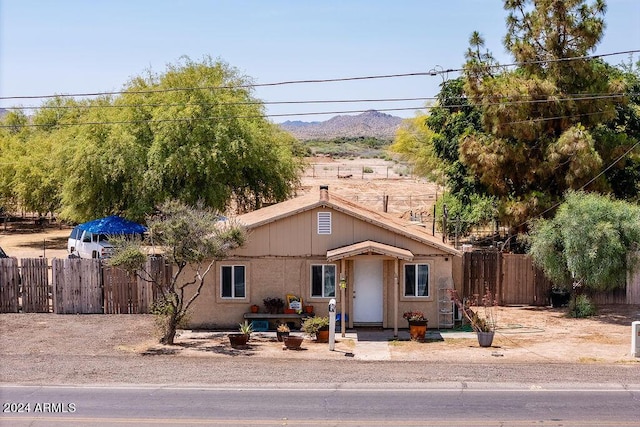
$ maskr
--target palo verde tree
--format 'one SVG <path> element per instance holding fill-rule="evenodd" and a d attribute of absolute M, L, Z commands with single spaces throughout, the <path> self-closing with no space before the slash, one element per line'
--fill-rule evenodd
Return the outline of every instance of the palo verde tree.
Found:
<path fill-rule="evenodd" d="M 215 261 L 223 258 L 232 250 L 243 245 L 246 239 L 246 233 L 243 227 L 226 220 L 222 221 L 219 214 L 202 206 L 193 207 L 178 201 L 166 201 L 158 209 L 158 213 L 148 220 L 148 242 L 144 242 L 116 239 L 114 256 L 109 260 L 110 265 L 123 268 L 127 271 L 153 283 L 161 298 L 155 304 L 156 312 L 162 320 L 163 334 L 160 343 L 173 345 L 177 327 L 188 316 L 189 309 L 200 294 L 207 276 L 214 267 Z M 147 256 L 140 245 L 145 244 L 156 246 L 173 267 L 172 276 L 167 284 L 161 284 L 148 272 L 143 269 Z"/>
<path fill-rule="evenodd" d="M 566 196 L 566 201 L 559 207 L 554 218 L 546 220 L 542 219 L 534 221 L 528 239 L 530 244 L 529 253 L 536 264 L 542 268 L 548 278 L 558 285 L 568 287 L 574 283 L 579 284 L 596 291 L 607 291 L 625 286 L 627 273 L 633 269 L 637 263 L 637 258 L 632 254 L 640 248 L 640 207 L 634 204 L 595 194 L 569 191 Z"/>
<path fill-rule="evenodd" d="M 604 0 L 535 0 L 504 0 L 504 7 L 509 13 L 504 44 L 519 65 L 514 69 L 499 68 L 488 51 L 484 51 L 484 41 L 477 33 L 472 36 L 465 67 L 465 91 L 474 104 L 482 109 L 483 130 L 469 133 L 460 144 L 460 157 L 471 173 L 478 177 L 489 193 L 499 198 L 502 217 L 514 224 L 523 223 L 556 203 L 568 189 L 577 189 L 587 185 L 590 191 L 608 192 L 611 187 L 605 176 L 595 179 L 603 166 L 611 162 L 616 153 L 633 145 L 631 140 L 610 139 L 609 143 L 617 144 L 616 149 L 604 148 L 596 130 L 617 118 L 616 106 L 629 100 L 624 93 L 624 80 L 600 59 L 588 58 L 603 36 L 605 5 Z"/>
<path fill-rule="evenodd" d="M 184 57 L 161 73 L 148 72 L 129 81 L 119 94 L 78 101 L 60 97 L 47 100 L 30 118 L 19 111 L 8 114 L 0 125 L 0 196 L 3 205 L 17 205 L 36 211 L 57 210 L 64 219 L 77 222 L 112 214 L 120 214 L 140 221 L 162 201 L 174 199 L 193 205 L 200 201 L 206 206 L 221 211 L 231 206 L 240 211 L 255 209 L 266 203 L 278 202 L 290 197 L 296 187 L 303 164 L 299 143 L 290 135 L 266 119 L 263 103 L 254 96 L 251 80 L 224 62 L 205 57 L 201 62 Z"/>

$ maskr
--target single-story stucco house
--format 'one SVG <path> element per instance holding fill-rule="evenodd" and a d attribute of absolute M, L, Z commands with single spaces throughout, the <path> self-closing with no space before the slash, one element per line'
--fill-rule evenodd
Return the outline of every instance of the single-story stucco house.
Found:
<path fill-rule="evenodd" d="M 337 301 L 337 311 L 347 313 L 348 326 L 373 325 L 396 329 L 408 327 L 402 313 L 411 310 L 422 310 L 429 320 L 429 328 L 439 328 L 439 288 L 460 283 L 461 253 L 432 235 L 423 227 L 330 193 L 328 187 L 321 185 L 320 190 L 239 216 L 237 220 L 247 227 L 249 235 L 246 245 L 232 252 L 227 259 L 217 261 L 192 309 L 190 323 L 192 327 L 223 327 L 237 325 L 252 304 L 261 305 L 265 297 L 281 297 L 290 294 L 301 296 L 305 304 L 312 304 L 317 315 L 328 315 L 328 301 L 334 297 Z"/>

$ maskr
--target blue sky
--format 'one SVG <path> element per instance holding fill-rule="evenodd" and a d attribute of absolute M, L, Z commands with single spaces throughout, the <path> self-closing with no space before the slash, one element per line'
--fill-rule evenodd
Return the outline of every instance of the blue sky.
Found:
<path fill-rule="evenodd" d="M 498 60 L 504 63 L 512 61 L 500 44 L 505 32 L 505 13 L 500 0 L 383 0 L 264 1 L 200 0 L 183 1 L 151 0 L 0 0 L 0 97 L 118 91 L 132 77 L 151 69 L 158 73 L 185 54 L 196 61 L 206 55 L 224 60 L 258 83 L 423 72 L 437 67 L 458 68 L 463 64 L 469 36 L 475 30 L 479 31 Z M 437 94 L 441 76 L 420 76 L 351 82 L 278 86 L 256 89 L 255 95 L 264 101 L 338 100 L 431 97 Z M 640 49 L 640 0 L 608 0 L 607 27 L 604 39 L 595 52 L 602 53 Z M 284 105 L 267 105 L 267 113 L 272 114 L 398 108 L 408 109 L 388 113 L 409 118 L 425 101 L 398 102 Z M 295 119 L 309 121 L 326 119 L 334 114 L 311 116 L 271 117 L 274 122 Z M 15 105 L 39 105 L 39 100 L 0 100 L 0 108 Z M 615 64 L 628 60 L 628 56 L 614 56 L 607 60 Z"/>

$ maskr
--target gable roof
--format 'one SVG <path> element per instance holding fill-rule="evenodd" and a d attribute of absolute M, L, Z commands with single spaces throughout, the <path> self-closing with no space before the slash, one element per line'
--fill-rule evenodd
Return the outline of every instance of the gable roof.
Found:
<path fill-rule="evenodd" d="M 331 262 L 345 258 L 363 254 L 372 253 L 389 256 L 407 261 L 412 261 L 414 257 L 413 253 L 409 250 L 403 249 L 373 241 L 367 240 L 368 241 L 361 242 L 335 249 L 327 251 L 327 261 Z"/>
<path fill-rule="evenodd" d="M 237 220 L 248 228 L 252 229 L 304 212 L 318 208 L 330 208 L 374 225 L 436 248 L 453 255 L 460 255 L 459 251 L 441 241 L 427 232 L 423 227 L 413 225 L 390 214 L 376 211 L 332 193 L 325 189 L 320 189 L 320 195 L 312 193 L 259 209 L 237 217 Z"/>

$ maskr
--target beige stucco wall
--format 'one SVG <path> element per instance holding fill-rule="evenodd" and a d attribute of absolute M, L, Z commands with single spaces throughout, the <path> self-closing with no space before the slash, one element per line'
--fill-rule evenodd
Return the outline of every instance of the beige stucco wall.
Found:
<path fill-rule="evenodd" d="M 438 327 L 437 287 L 441 278 L 452 278 L 456 284 L 461 282 L 461 257 L 453 255 L 422 241 L 382 228 L 367 221 L 327 207 L 304 211 L 252 229 L 246 245 L 232 253 L 228 261 L 218 261 L 208 277 L 199 297 L 192 307 L 190 321 L 192 327 L 209 328 L 235 328 L 243 319 L 243 313 L 248 312 L 251 304 L 258 304 L 264 312 L 262 300 L 267 297 L 279 297 L 284 299 L 286 294 L 301 296 L 305 303 L 313 304 L 317 315 L 328 315 L 328 298 L 310 298 L 311 264 L 326 264 L 327 251 L 360 242 L 370 240 L 411 251 L 415 257 L 412 263 L 426 263 L 430 265 L 430 296 L 426 298 L 403 297 L 404 283 L 403 272 L 405 262 L 398 260 L 398 291 L 394 294 L 395 259 L 379 255 L 358 255 L 358 257 L 374 257 L 383 263 L 383 327 L 393 328 L 395 321 L 400 328 L 408 327 L 402 313 L 409 310 L 422 310 L 430 320 L 429 327 Z M 220 266 L 235 264 L 246 265 L 246 297 L 241 299 L 227 299 L 220 296 Z M 338 281 L 344 264 L 347 286 L 345 304 L 347 313 L 353 313 L 353 298 L 354 258 L 335 261 Z M 317 212 L 332 211 L 332 233 L 328 235 L 317 235 Z M 336 296 L 340 312 L 340 290 L 337 285 Z M 397 316 L 393 313 L 395 300 L 398 304 Z M 350 316 L 350 327 L 354 319 Z"/>
<path fill-rule="evenodd" d="M 250 305 L 255 304 L 259 305 L 264 313 L 263 299 L 269 297 L 279 297 L 285 299 L 286 294 L 292 294 L 302 297 L 304 304 L 313 304 L 317 315 L 327 315 L 329 298 L 311 298 L 310 284 L 311 264 L 326 264 L 326 258 L 320 257 L 300 258 L 266 257 L 264 258 L 236 258 L 231 261 L 222 261 L 216 262 L 215 268 L 207 278 L 200 295 L 194 304 L 190 318 L 190 326 L 196 328 L 217 328 L 236 327 L 238 323 L 243 322 L 243 314 L 249 311 Z M 221 274 L 220 270 L 222 265 L 246 265 L 246 297 L 241 299 L 229 299 L 221 297 L 220 278 Z M 337 270 L 338 278 L 340 273 L 340 263 L 336 262 Z M 335 298 L 340 301 L 339 291 Z"/>
<path fill-rule="evenodd" d="M 272 222 L 251 230 L 248 237 L 248 243 L 242 248 L 235 251 L 233 255 L 254 257 L 261 256 L 326 256 L 326 251 L 360 242 L 369 240 L 409 250 L 416 255 L 432 255 L 436 254 L 445 255 L 444 251 L 357 218 L 329 208 L 318 208 Z M 332 233 L 328 235 L 317 235 L 317 213 L 332 211 Z"/>
<path fill-rule="evenodd" d="M 329 298 L 312 298 L 310 287 L 311 264 L 327 264 L 324 257 L 297 258 L 265 257 L 263 258 L 236 258 L 231 261 L 221 261 L 216 263 L 191 311 L 190 326 L 196 328 L 236 328 L 238 323 L 243 321 L 243 313 L 248 312 L 251 304 L 258 304 L 264 312 L 262 300 L 267 297 L 279 297 L 284 299 L 286 294 L 293 294 L 302 297 L 305 303 L 314 305 L 316 314 L 327 316 Z M 455 257 L 444 257 L 438 256 L 417 258 L 411 263 L 425 263 L 430 265 L 430 296 L 426 298 L 407 297 L 403 296 L 404 282 L 403 272 L 405 261 L 398 261 L 398 295 L 394 294 L 395 261 L 391 259 L 377 256 L 383 263 L 384 287 L 383 327 L 393 328 L 394 324 L 394 300 L 398 300 L 398 313 L 396 319 L 400 328 L 408 326 L 402 316 L 405 311 L 414 310 L 423 311 L 429 320 L 429 327 L 436 329 L 438 317 L 437 287 L 440 279 L 452 277 L 452 270 Z M 220 297 L 220 268 L 224 265 L 246 265 L 246 297 L 241 299 L 228 299 Z M 349 260 L 344 260 L 347 285 L 345 305 L 348 313 L 353 313 L 353 303 L 352 296 L 354 272 L 354 263 Z M 338 312 L 341 306 L 341 293 L 337 285 L 336 294 Z M 341 261 L 335 263 L 338 280 L 341 273 Z M 354 321 L 350 315 L 351 327 Z"/>

